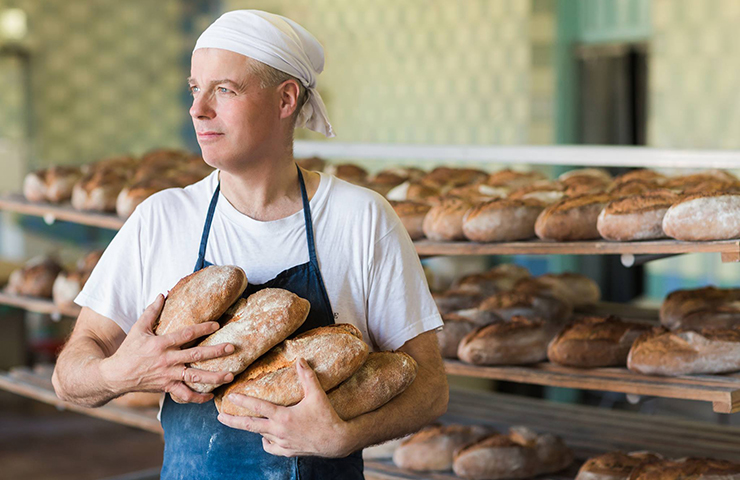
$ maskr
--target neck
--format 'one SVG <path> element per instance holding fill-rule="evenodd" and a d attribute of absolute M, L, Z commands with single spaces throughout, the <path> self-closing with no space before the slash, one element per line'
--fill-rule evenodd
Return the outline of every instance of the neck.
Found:
<path fill-rule="evenodd" d="M 292 154 L 276 158 L 272 157 L 254 161 L 234 172 L 220 171 L 221 192 L 226 199 L 240 212 L 257 220 L 266 221 L 278 219 L 290 215 L 296 211 L 296 203 L 300 207 L 302 203 L 297 171 Z"/>

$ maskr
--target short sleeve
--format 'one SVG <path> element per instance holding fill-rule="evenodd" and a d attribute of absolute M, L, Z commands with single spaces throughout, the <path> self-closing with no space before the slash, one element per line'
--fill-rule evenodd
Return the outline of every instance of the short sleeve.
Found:
<path fill-rule="evenodd" d="M 143 268 L 143 256 L 142 246 L 144 242 L 142 227 L 142 208 L 137 208 L 115 236 L 104 252 L 75 301 L 78 305 L 89 308 L 99 314 L 111 319 L 123 329 L 127 334 L 140 315 L 142 302 Z"/>
<path fill-rule="evenodd" d="M 432 297 L 418 256 L 410 238 L 398 219 L 391 230 L 376 241 L 369 269 L 369 287 L 367 311 L 369 332 L 375 345 L 382 350 L 396 350 L 409 340 L 427 331 L 439 329 L 443 324 L 441 317 Z"/>

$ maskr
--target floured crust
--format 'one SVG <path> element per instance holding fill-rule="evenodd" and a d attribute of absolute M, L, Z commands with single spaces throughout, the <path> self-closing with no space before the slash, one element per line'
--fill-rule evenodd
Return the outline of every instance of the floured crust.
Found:
<path fill-rule="evenodd" d="M 651 326 L 632 322 L 625 322 L 614 316 L 608 317 L 587 317 L 576 321 L 565 327 L 552 341 L 548 347 L 547 354 L 549 361 L 562 365 L 583 368 L 589 368 L 613 366 L 625 366 L 629 351 L 633 343 L 642 333 L 651 330 Z"/>
<path fill-rule="evenodd" d="M 373 352 L 354 374 L 327 394 L 330 402 L 339 416 L 345 421 L 380 408 L 405 390 L 415 379 L 418 369 L 416 361 L 408 354 L 401 352 Z"/>
<path fill-rule="evenodd" d="M 236 375 L 243 371 L 258 358 L 298 329 L 306 319 L 310 308 L 310 302 L 286 290 L 274 288 L 266 288 L 236 302 L 223 316 L 220 320 L 222 327 L 202 341 L 198 346 L 211 346 L 226 343 L 232 344 L 235 349 L 233 353 L 227 356 L 191 363 L 190 367 L 215 372 L 230 372 Z M 188 387 L 198 392 L 207 393 L 215 389 L 218 385 L 187 382 Z"/>
<path fill-rule="evenodd" d="M 740 193 L 714 192 L 705 192 L 700 194 L 690 195 L 679 201 L 669 208 L 664 217 L 662 226 L 665 233 L 669 236 L 679 240 L 692 241 L 722 240 L 740 238 Z"/>
<path fill-rule="evenodd" d="M 475 206 L 466 213 L 463 219 L 462 229 L 465 237 L 472 241 L 483 242 L 496 242 L 521 240 L 534 237 L 534 225 L 537 218 L 544 206 L 540 201 L 525 199 L 520 200 L 514 199 L 496 199 Z"/>
<path fill-rule="evenodd" d="M 597 227 L 597 219 L 600 212 L 612 198 L 606 194 L 588 194 L 564 199 L 548 207 L 541 213 L 536 222 L 535 229 L 537 236 L 543 239 L 560 240 L 586 240 L 600 237 Z"/>
<path fill-rule="evenodd" d="M 511 365 L 535 363 L 544 360 L 547 354 L 547 345 L 552 336 L 552 329 L 541 319 L 532 319 L 514 315 L 510 321 L 491 324 L 473 330 L 463 338 L 459 345 L 457 355 L 464 362 L 479 365 Z"/>
<path fill-rule="evenodd" d="M 425 217 L 422 225 L 425 236 L 431 240 L 438 241 L 464 240 L 463 225 L 463 219 L 466 212 L 473 206 L 467 201 L 455 197 L 447 198 L 440 204 L 431 208 Z"/>
<path fill-rule="evenodd" d="M 281 343 L 253 363 L 230 384 L 217 391 L 215 401 L 218 412 L 243 416 L 259 416 L 255 413 L 228 400 L 228 394 L 237 393 L 255 397 L 280 405 L 289 406 L 298 403 L 303 397 L 303 390 L 296 369 L 296 361 L 300 358 L 304 358 L 315 373 L 323 389 L 328 391 L 348 378 L 357 371 L 367 358 L 369 351 L 367 344 L 362 340 L 360 331 L 348 324 L 336 324 L 328 326 L 316 328 Z"/>
<path fill-rule="evenodd" d="M 158 335 L 163 335 L 177 331 L 196 324 L 216 320 L 235 302 L 247 287 L 247 280 L 246 275 L 242 269 L 236 266 L 209 266 L 182 278 L 168 293 L 165 302 L 153 331 Z"/>
<path fill-rule="evenodd" d="M 437 425 L 426 427 L 406 440 L 397 448 L 393 455 L 393 461 L 398 467 L 416 471 L 444 471 L 452 468 L 454 451 L 469 443 L 474 442 L 491 434 L 494 431 L 490 428 L 479 426 L 451 425 L 441 426 Z"/>
<path fill-rule="evenodd" d="M 672 205 L 680 200 L 680 196 L 670 191 L 662 190 L 646 194 L 627 197 L 609 203 L 599 215 L 597 222 L 597 229 L 602 237 L 609 240 L 622 241 L 644 240 L 662 238 L 666 236 L 662 228 L 664 215 Z"/>

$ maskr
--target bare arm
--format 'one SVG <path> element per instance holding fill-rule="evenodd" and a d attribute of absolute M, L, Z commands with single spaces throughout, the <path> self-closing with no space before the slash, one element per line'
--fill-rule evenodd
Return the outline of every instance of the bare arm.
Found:
<path fill-rule="evenodd" d="M 223 356 L 233 352 L 233 346 L 226 344 L 180 350 L 181 346 L 203 336 L 214 332 L 218 327 L 217 322 L 207 322 L 162 336 L 155 336 L 153 326 L 162 308 L 165 299 L 160 295 L 154 303 L 148 307 L 126 335 L 118 325 L 110 319 L 87 308 L 83 308 L 72 333 L 57 361 L 52 378 L 53 386 L 59 398 L 82 406 L 97 407 L 125 393 L 134 391 L 169 392 L 184 401 L 202 403 L 211 399 L 212 395 L 193 392 L 183 381 L 223 384 L 233 380 L 233 375 L 226 372 L 208 372 L 184 366 L 186 363 Z"/>
<path fill-rule="evenodd" d="M 419 368 L 416 379 L 404 392 L 379 409 L 348 421 L 341 420 L 334 410 L 314 373 L 302 359 L 298 366 L 298 373 L 304 388 L 304 399 L 293 407 L 282 407 L 256 398 L 243 395 L 235 395 L 232 401 L 261 415 L 266 418 L 242 417 L 220 414 L 218 420 L 229 426 L 258 433 L 263 436 L 263 448 L 269 453 L 286 456 L 311 455 L 330 457 L 343 457 L 361 448 L 413 432 L 432 421 L 446 411 L 449 395 L 447 382 L 435 332 L 426 332 L 407 342 L 400 350 L 409 354 L 417 361 Z"/>

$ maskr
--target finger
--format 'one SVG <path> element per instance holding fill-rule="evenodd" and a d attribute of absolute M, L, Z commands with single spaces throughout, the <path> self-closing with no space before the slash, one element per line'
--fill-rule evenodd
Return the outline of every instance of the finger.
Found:
<path fill-rule="evenodd" d="M 158 294 L 154 301 L 147 307 L 139 318 L 132 327 L 132 330 L 136 329 L 142 331 L 146 331 L 153 333 L 154 325 L 158 319 L 164 304 L 164 297 L 162 294 Z"/>
<path fill-rule="evenodd" d="M 168 359 L 172 365 L 191 363 L 222 357 L 232 354 L 235 350 L 232 344 L 225 343 L 220 345 L 208 346 L 200 346 L 173 351 L 168 352 Z"/>
<path fill-rule="evenodd" d="M 280 408 L 284 408 L 286 407 L 281 407 L 267 401 L 241 394 L 236 394 L 232 393 L 226 397 L 226 399 L 236 405 L 244 408 L 254 413 L 258 416 L 267 418 L 271 418 L 275 417 Z"/>
<path fill-rule="evenodd" d="M 288 457 L 292 457 L 296 456 L 296 452 L 281 447 L 275 443 L 269 441 L 263 437 L 262 442 L 264 451 L 270 454 L 280 456 Z"/>
<path fill-rule="evenodd" d="M 162 340 L 167 348 L 179 347 L 199 338 L 212 333 L 219 329 L 219 324 L 214 321 L 193 325 L 181 330 L 161 336 Z"/>
<path fill-rule="evenodd" d="M 201 383 L 215 385 L 221 385 L 233 381 L 234 377 L 232 373 L 228 372 L 212 372 L 190 367 L 186 367 L 183 371 L 183 364 L 172 368 L 173 379 L 183 381 L 190 383 Z"/>
<path fill-rule="evenodd" d="M 235 416 L 223 413 L 220 413 L 217 418 L 219 422 L 229 427 L 248 431 L 265 435 L 271 435 L 275 438 L 271 429 L 272 427 L 270 420 L 263 418 L 251 417 Z"/>
<path fill-rule="evenodd" d="M 201 404 L 210 401 L 213 397 L 213 393 L 206 393 L 204 394 L 195 392 L 181 382 L 177 382 L 170 391 L 171 396 L 176 397 L 186 403 L 196 403 Z"/>
<path fill-rule="evenodd" d="M 300 358 L 297 363 L 297 373 L 303 389 L 304 398 L 314 397 L 318 394 L 325 396 L 325 393 L 313 369 L 308 364 L 304 358 Z"/>

